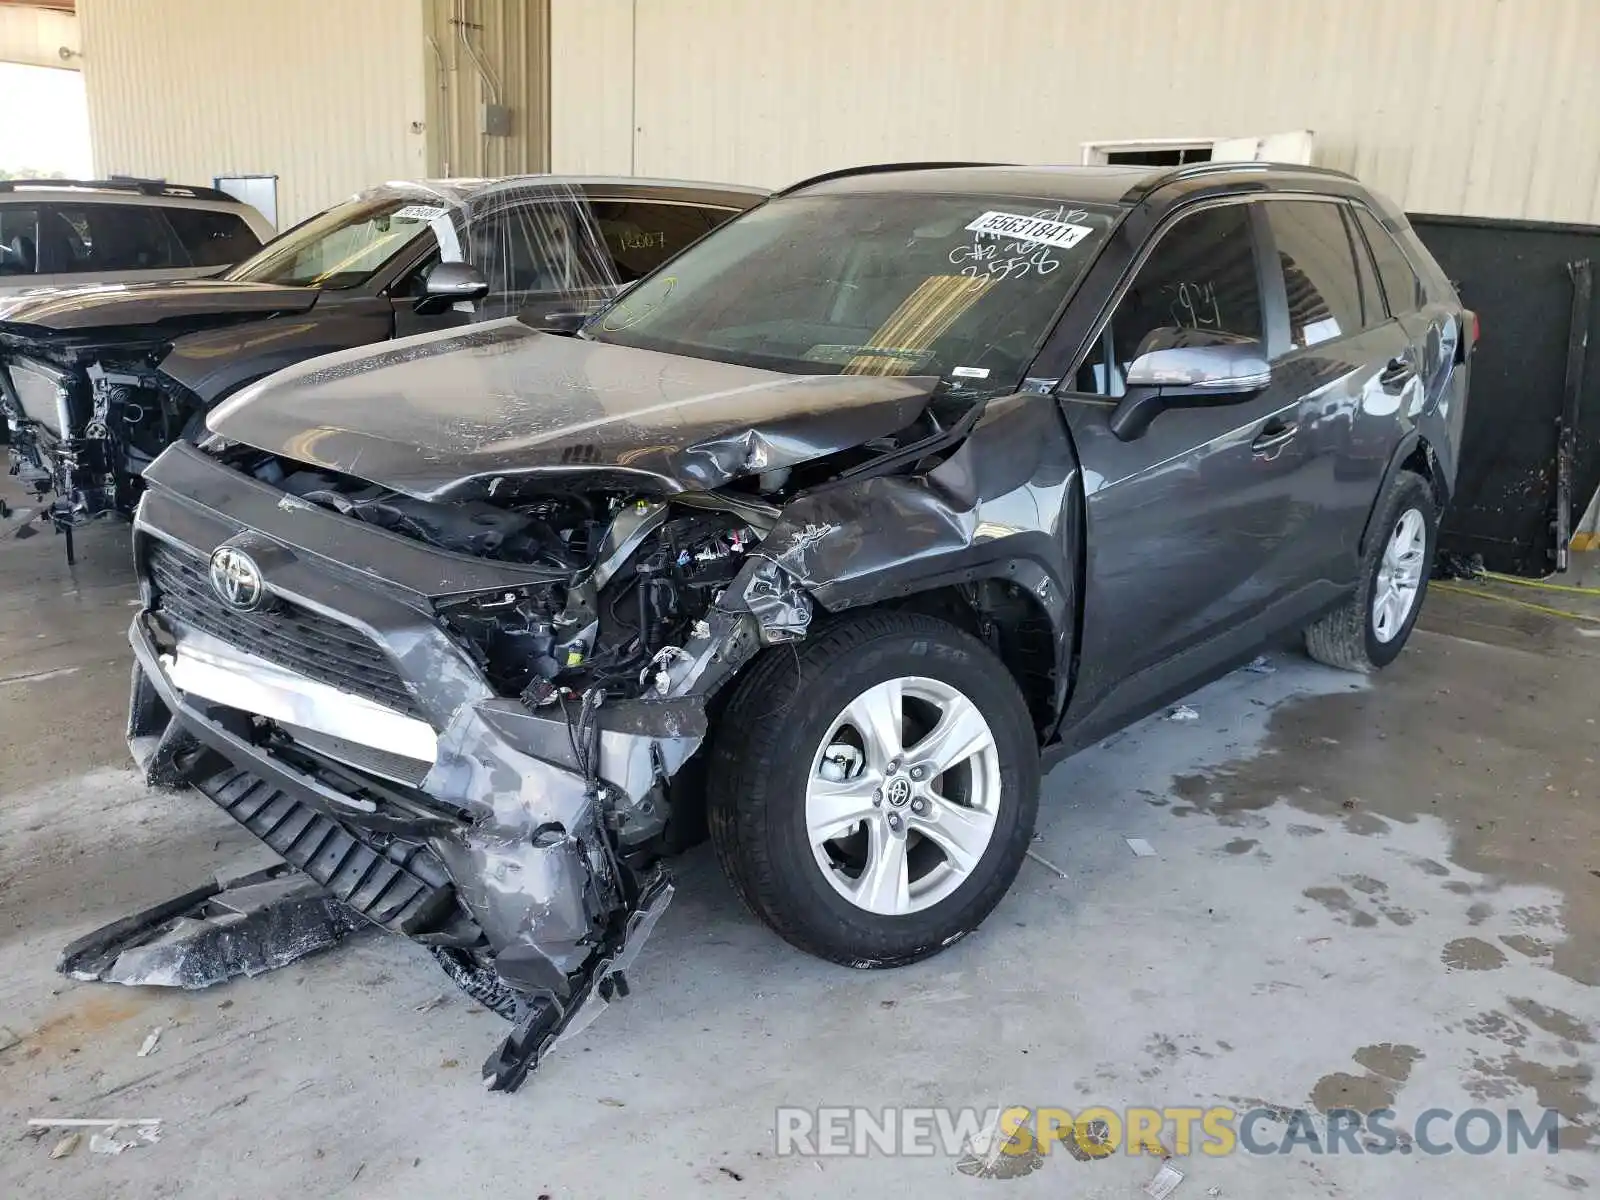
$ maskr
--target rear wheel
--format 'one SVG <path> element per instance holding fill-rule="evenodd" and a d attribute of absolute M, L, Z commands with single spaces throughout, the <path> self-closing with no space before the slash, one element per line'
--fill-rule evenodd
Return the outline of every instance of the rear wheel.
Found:
<path fill-rule="evenodd" d="M 1363 559 L 1360 587 L 1347 603 L 1306 629 L 1306 651 L 1317 661 L 1344 669 L 1366 671 L 1385 666 L 1397 657 L 1411 633 L 1423 604 L 1436 545 L 1438 514 L 1431 487 L 1423 477 L 1406 470 L 1400 473 L 1374 523 L 1372 536 Z"/>
<path fill-rule="evenodd" d="M 898 966 L 931 955 L 977 927 L 1003 896 L 1020 868 L 1037 813 L 1039 754 L 1028 709 L 1010 673 L 980 642 L 945 622 L 912 613 L 876 612 L 845 618 L 801 646 L 770 651 L 744 678 L 729 705 L 714 742 L 708 812 L 712 840 L 726 874 L 751 910 L 793 945 L 821 957 L 859 967 Z"/>

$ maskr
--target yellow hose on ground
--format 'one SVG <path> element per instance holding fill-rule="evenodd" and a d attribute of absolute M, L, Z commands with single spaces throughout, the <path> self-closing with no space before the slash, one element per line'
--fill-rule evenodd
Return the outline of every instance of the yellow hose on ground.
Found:
<path fill-rule="evenodd" d="M 1579 613 L 1547 606 L 1494 593 L 1466 587 L 1447 581 L 1436 581 L 1431 586 L 1448 591 L 1503 603 L 1569 619 L 1600 624 L 1600 616 Z M 1593 593 L 1594 589 L 1573 588 L 1568 590 Z"/>

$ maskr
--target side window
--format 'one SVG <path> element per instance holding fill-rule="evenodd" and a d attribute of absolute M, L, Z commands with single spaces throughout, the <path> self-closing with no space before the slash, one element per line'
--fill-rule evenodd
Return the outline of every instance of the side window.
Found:
<path fill-rule="evenodd" d="M 1264 203 L 1285 282 L 1292 345 L 1299 350 L 1358 332 L 1364 327 L 1360 284 L 1350 239 L 1338 204 L 1329 202 L 1278 200 Z"/>
<path fill-rule="evenodd" d="M 1373 254 L 1391 315 L 1398 315 L 1414 311 L 1421 307 L 1423 302 L 1422 285 L 1395 239 L 1366 208 L 1357 207 L 1357 219 Z"/>
<path fill-rule="evenodd" d="M 643 201 L 616 201 L 595 200 L 590 204 L 608 254 L 615 266 L 618 282 L 624 284 L 637 280 L 698 239 L 732 214 L 685 204 L 673 204 Z"/>
<path fill-rule="evenodd" d="M 1342 205 L 1344 221 L 1356 261 L 1358 278 L 1360 285 L 1363 329 L 1383 324 L 1388 319 L 1381 290 L 1370 252 L 1363 236 L 1357 225 L 1353 206 Z"/>
<path fill-rule="evenodd" d="M 228 266 L 242 261 L 260 248 L 260 241 L 241 217 L 233 212 L 170 207 L 162 209 L 194 267 L 215 267 Z"/>
<path fill-rule="evenodd" d="M 1197 333 L 1256 339 L 1262 339 L 1262 307 L 1248 207 L 1240 203 L 1204 209 L 1181 219 L 1164 234 L 1122 298 L 1076 380 L 1076 390 L 1110 396 L 1122 396 L 1129 365 L 1145 350 Z"/>
<path fill-rule="evenodd" d="M 40 236 L 40 259 L 44 269 L 67 273 L 103 273 L 183 268 L 191 263 L 159 209 L 155 207 L 113 204 L 94 204 L 75 207 L 53 206 L 41 213 Z"/>
<path fill-rule="evenodd" d="M 18 205 L 0 205 L 0 277 L 31 275 L 38 272 L 37 258 L 39 210 Z"/>

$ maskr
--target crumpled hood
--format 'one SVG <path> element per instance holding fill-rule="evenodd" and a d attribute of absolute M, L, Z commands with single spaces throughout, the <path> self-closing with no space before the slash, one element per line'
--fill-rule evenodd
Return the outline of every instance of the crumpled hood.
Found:
<path fill-rule="evenodd" d="M 542 333 L 509 318 L 463 331 L 429 334 L 315 359 L 267 378 L 219 406 L 209 417 L 209 429 L 227 439 L 431 501 L 499 495 L 575 475 L 664 492 L 714 489 L 735 478 L 806 462 L 902 430 L 921 414 L 936 379 L 831 375 L 795 375 Z"/>
<path fill-rule="evenodd" d="M 57 289 L 41 289 L 0 299 L 0 326 L 27 326 L 31 329 L 12 328 L 5 332 L 24 334 L 36 331 L 69 333 L 108 328 L 128 328 L 187 322 L 195 319 L 305 312 L 315 304 L 321 292 L 312 288 L 198 279 L 160 283 L 106 284 Z"/>

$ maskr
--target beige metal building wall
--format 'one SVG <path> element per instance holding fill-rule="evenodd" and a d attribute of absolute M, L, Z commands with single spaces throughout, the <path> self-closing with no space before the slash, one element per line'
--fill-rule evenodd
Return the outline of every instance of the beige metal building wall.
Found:
<path fill-rule="evenodd" d="M 283 228 L 376 181 L 425 174 L 427 100 L 423 0 L 78 0 L 84 74 L 96 170 L 202 183 L 224 173 L 258 173 L 279 175 L 278 225 Z"/>
<path fill-rule="evenodd" d="M 550 11 L 548 0 L 426 0 L 427 80 L 429 91 L 428 171 L 430 175 L 462 177 L 504 175 L 544 171 L 548 168 Z M 494 102 L 510 110 L 508 134 L 484 133 L 484 104 Z"/>
<path fill-rule="evenodd" d="M 933 159 L 1077 162 L 1083 141 L 1171 136 L 1242 136 L 1314 129 L 1319 163 L 1355 172 L 1411 210 L 1600 222 L 1600 0 L 899 0 L 552 0 L 552 169 L 614 169 L 778 185 L 817 171 L 869 161 Z"/>

